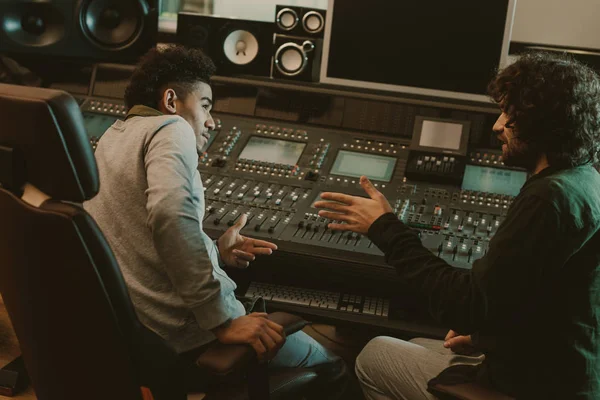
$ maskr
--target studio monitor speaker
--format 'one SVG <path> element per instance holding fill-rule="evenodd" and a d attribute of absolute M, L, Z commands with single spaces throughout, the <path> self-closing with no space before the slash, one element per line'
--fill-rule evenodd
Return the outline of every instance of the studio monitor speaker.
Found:
<path fill-rule="evenodd" d="M 150 48 L 156 45 L 158 26 L 158 0 L 18 0 L 16 1 L 0 1 L 0 52 L 10 54 L 31 54 L 49 56 L 92 59 L 106 61 L 135 61 Z"/>
<path fill-rule="evenodd" d="M 199 14 L 182 12 L 178 14 L 177 35 L 178 42 L 184 45 L 201 49 L 212 58 L 217 68 L 217 74 L 226 76 L 235 75 L 269 76 L 272 56 L 274 23 L 224 18 Z"/>
<path fill-rule="evenodd" d="M 277 5 L 275 17 L 276 33 L 285 34 L 294 36 L 316 38 L 323 38 L 326 18 L 326 10 L 314 9 L 291 6 Z"/>
<path fill-rule="evenodd" d="M 277 78 L 313 82 L 317 82 L 319 78 L 322 49 L 322 39 L 312 39 L 275 34 L 274 45 L 275 43 L 272 70 L 272 77 Z"/>

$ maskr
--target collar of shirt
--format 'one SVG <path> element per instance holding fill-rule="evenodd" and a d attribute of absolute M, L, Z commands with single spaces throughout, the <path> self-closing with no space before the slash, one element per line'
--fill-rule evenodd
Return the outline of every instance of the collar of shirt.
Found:
<path fill-rule="evenodd" d="M 522 189 L 523 189 L 530 184 L 535 181 L 544 177 L 552 175 L 562 170 L 569 169 L 569 167 L 563 167 L 549 166 L 544 169 L 538 173 L 530 177 L 524 184 Z M 575 167 L 570 168 L 593 168 L 592 164 L 585 164 Z"/>
<path fill-rule="evenodd" d="M 129 119 L 130 117 L 139 116 L 145 117 L 152 116 L 160 116 L 164 115 L 163 113 L 151 107 L 150 107 L 143 105 L 134 105 L 128 112 L 125 119 Z"/>

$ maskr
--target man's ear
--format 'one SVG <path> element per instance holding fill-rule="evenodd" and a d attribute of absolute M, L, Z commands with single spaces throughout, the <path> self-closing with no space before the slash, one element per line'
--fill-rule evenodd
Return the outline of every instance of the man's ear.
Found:
<path fill-rule="evenodd" d="M 176 105 L 177 95 L 175 91 L 171 88 L 167 88 L 163 93 L 160 103 L 161 112 L 168 114 L 172 114 L 172 115 L 176 114 Z"/>

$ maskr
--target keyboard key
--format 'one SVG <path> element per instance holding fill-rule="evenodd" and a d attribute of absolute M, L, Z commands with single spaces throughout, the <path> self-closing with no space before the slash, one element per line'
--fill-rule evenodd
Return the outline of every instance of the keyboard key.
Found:
<path fill-rule="evenodd" d="M 257 282 L 252 282 L 245 294 L 248 297 L 262 297 L 267 300 L 279 303 L 297 305 L 334 311 L 350 312 L 356 314 L 362 314 L 371 316 L 375 315 L 387 318 L 389 313 L 389 300 L 381 298 L 334 292 L 322 290 L 309 289 L 280 285 Z"/>

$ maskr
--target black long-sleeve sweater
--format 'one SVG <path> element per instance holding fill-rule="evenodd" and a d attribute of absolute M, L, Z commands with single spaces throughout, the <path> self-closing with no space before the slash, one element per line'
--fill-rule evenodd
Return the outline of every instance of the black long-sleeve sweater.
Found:
<path fill-rule="evenodd" d="M 422 246 L 416 234 L 390 213 L 379 218 L 370 228 L 369 237 L 384 252 L 388 263 L 394 266 L 406 284 L 399 288 L 417 298 L 417 303 L 438 322 L 462 334 L 473 334 L 475 344 L 487 355 L 479 376 L 503 392 L 524 399 L 600 399 L 600 175 L 591 165 L 568 169 L 548 168 L 528 180 L 508 211 L 507 217 L 490 242 L 488 254 L 474 262 L 472 270 L 454 268 Z"/>

